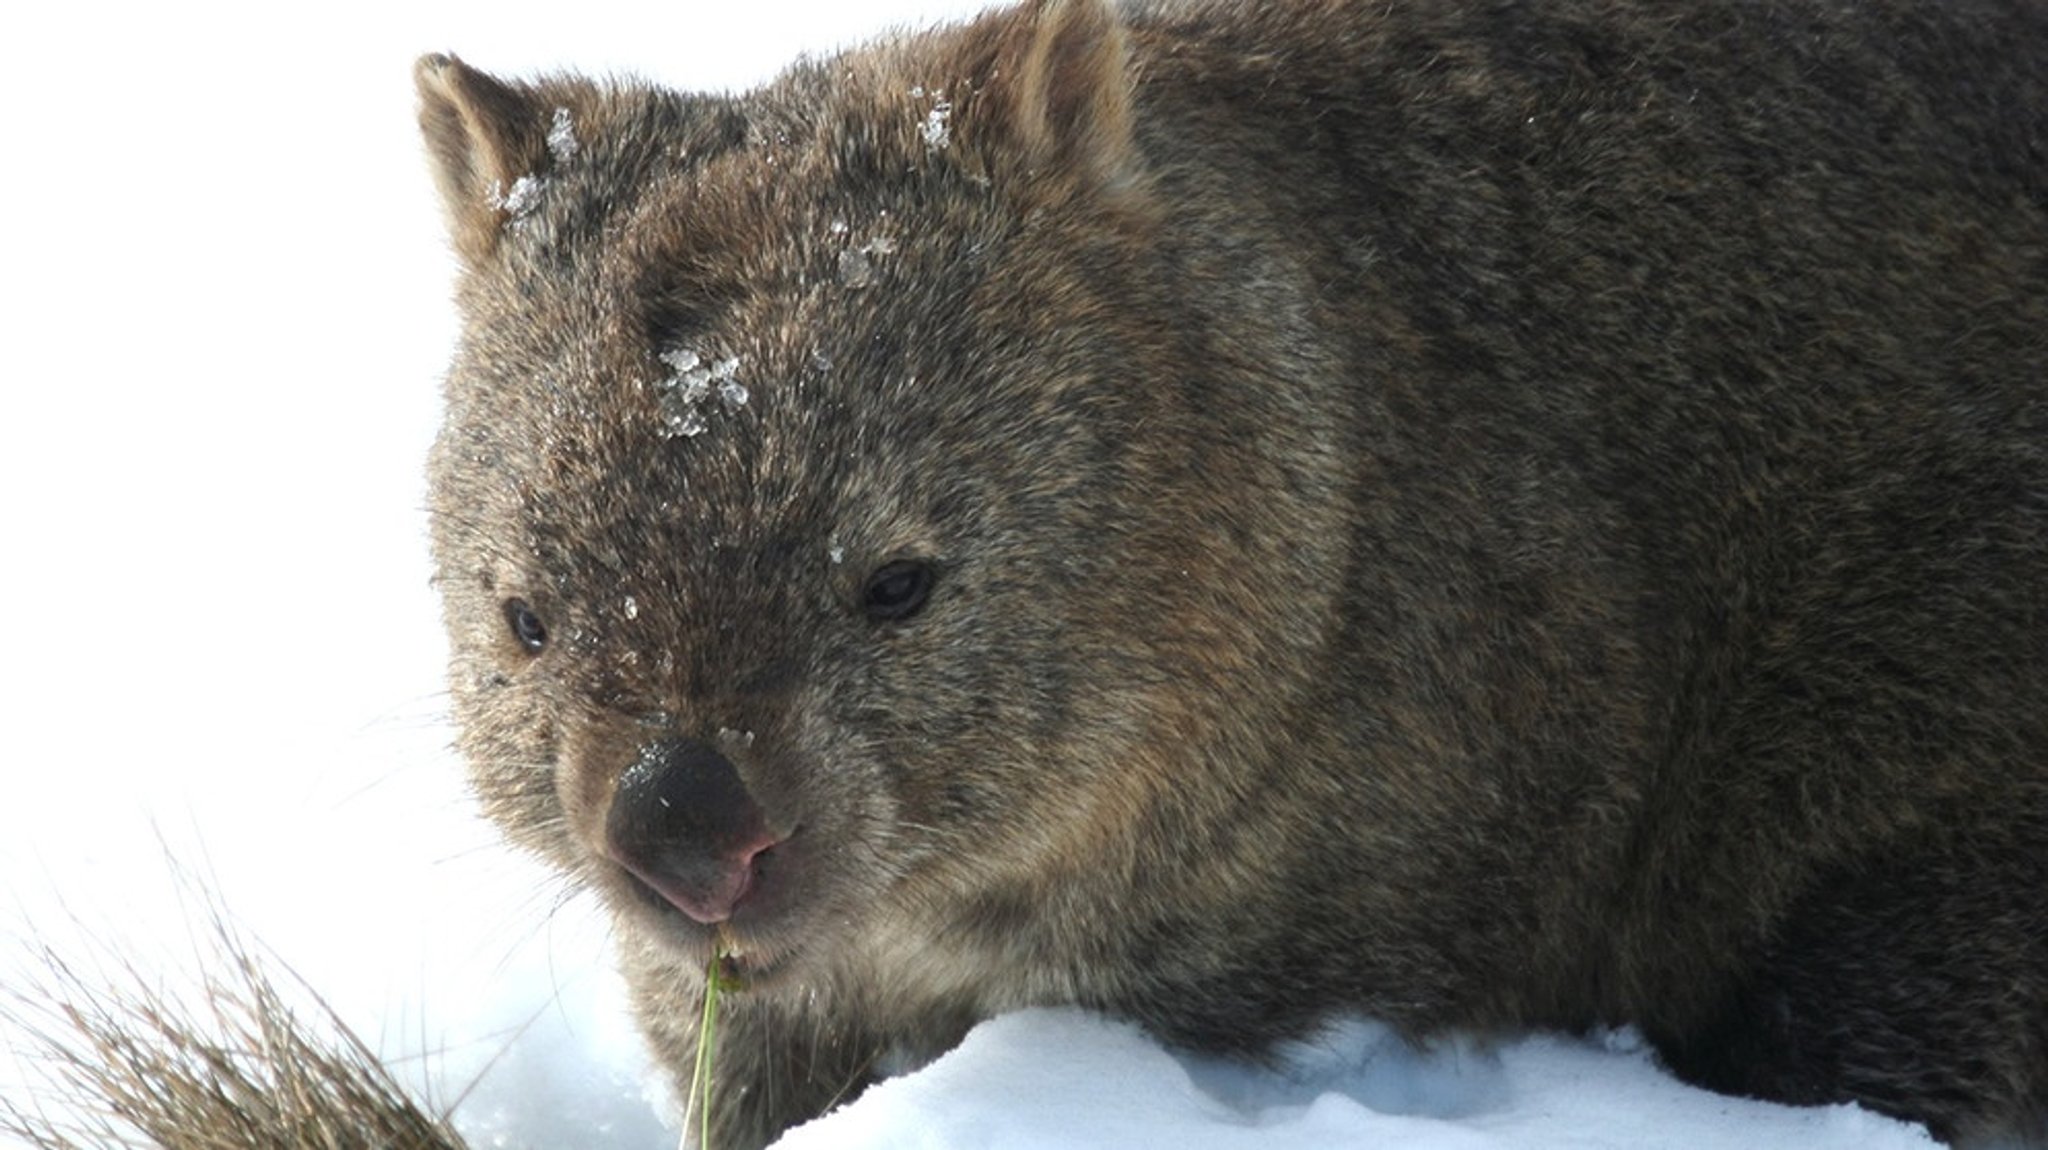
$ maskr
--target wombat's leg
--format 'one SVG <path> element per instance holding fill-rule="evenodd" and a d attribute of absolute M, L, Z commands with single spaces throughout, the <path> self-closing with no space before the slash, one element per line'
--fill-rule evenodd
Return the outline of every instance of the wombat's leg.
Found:
<path fill-rule="evenodd" d="M 1765 947 L 1752 975 L 1728 994 L 1713 1017 L 1683 1033 L 1651 1035 L 1676 1073 L 1712 1089 L 1799 1103 L 1858 1101 L 1876 1110 L 1923 1118 L 1942 1139 L 2048 1139 L 2048 849 L 2048 818 L 2005 813 L 1994 820 L 1955 819 L 1952 826 L 1974 826 L 1969 836 L 1905 847 L 1845 870 L 1813 892 Z"/>
<path fill-rule="evenodd" d="M 722 994 L 717 1022 L 710 1118 L 710 1150 L 757 1150 L 789 1128 L 856 1096 L 870 1083 L 880 1044 L 825 1018 L 795 1010 L 784 1000 L 740 991 Z M 690 1054 L 662 1059 L 670 1066 L 690 1066 L 695 1060 L 696 1025 L 695 1021 L 659 1036 L 658 1042 L 687 1041 Z M 683 1146 L 700 1148 L 701 1118 L 691 1115 Z M 678 1087 L 687 1096 L 687 1081 Z"/>

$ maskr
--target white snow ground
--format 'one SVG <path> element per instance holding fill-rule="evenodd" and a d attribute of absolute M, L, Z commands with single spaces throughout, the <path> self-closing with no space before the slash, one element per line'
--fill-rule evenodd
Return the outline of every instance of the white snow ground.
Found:
<path fill-rule="evenodd" d="M 604 926 L 532 865 L 506 854 L 468 812 L 441 718 L 439 628 L 426 578 L 420 464 L 435 418 L 437 379 L 452 337 L 448 262 L 412 124 L 411 57 L 448 48 L 489 69 L 627 71 L 698 88 L 744 86 L 799 50 L 828 48 L 890 23 L 972 11 L 968 0 L 756 0 L 744 5 L 612 0 L 462 0 L 325 9 L 266 4 L 22 6 L 0 37 L 7 254 L 0 261 L 0 348 L 9 376 L 0 444 L 0 688 L 8 750 L 0 823 L 0 980 L 14 987 L 29 943 L 68 945 L 74 918 L 144 955 L 187 951 L 194 928 L 165 873 L 164 848 L 212 872 L 225 902 L 391 1057 L 446 1098 L 468 1089 L 461 1120 L 480 1146 L 663 1148 L 676 1141 L 642 1098 L 640 1054 L 603 963 Z M 1727 1147 L 1865 1150 L 1928 1144 L 1917 1130 L 1849 1109 L 1799 1111 L 1707 1095 L 1675 1084 L 1623 1035 L 1596 1042 L 1534 1037 L 1499 1048 L 1408 1052 L 1367 1023 L 1346 1023 L 1277 1073 L 1176 1058 L 1124 1025 L 1049 1011 L 991 1021 L 952 1055 L 788 1136 L 788 1147 L 1001 1147 Z M 0 1055 L 0 1096 L 22 1098 L 17 1067 Z"/>

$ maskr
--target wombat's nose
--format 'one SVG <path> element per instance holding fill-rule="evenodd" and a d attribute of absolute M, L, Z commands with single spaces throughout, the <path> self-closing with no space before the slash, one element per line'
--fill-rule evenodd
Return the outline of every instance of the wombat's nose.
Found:
<path fill-rule="evenodd" d="M 649 744 L 618 780 L 605 827 L 606 850 L 611 857 L 690 918 L 710 925 L 728 919 L 753 884 L 756 856 L 777 842 L 733 765 L 715 749 L 697 740 L 683 739 Z"/>

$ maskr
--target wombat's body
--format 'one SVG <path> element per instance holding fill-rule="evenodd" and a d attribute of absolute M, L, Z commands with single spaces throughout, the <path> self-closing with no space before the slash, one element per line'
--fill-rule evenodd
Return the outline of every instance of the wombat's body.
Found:
<path fill-rule="evenodd" d="M 422 62 L 423 118 L 451 210 L 467 325 L 433 468 L 437 550 L 464 746 L 490 814 L 611 904 L 642 1021 L 664 1063 L 688 1080 L 703 972 L 718 938 L 750 988 L 724 1000 L 717 1145 L 753 1145 L 859 1089 L 885 1050 L 940 1051 L 981 1016 L 1032 1003 L 1081 1002 L 1200 1048 L 1255 1052 L 1340 1010 L 1370 1011 L 1412 1031 L 1638 1023 L 1678 1072 L 1708 1086 L 1800 1102 L 1853 1099 L 1954 1135 L 2044 1134 L 2048 1081 L 2048 12 L 2039 2 L 1188 4 L 1111 13 L 1094 0 L 1054 0 L 798 67 L 772 86 L 731 100 L 567 79 L 508 86 L 442 57 Z"/>

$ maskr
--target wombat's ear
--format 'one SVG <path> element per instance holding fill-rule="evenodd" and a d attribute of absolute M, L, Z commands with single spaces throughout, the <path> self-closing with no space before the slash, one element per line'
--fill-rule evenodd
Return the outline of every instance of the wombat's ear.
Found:
<path fill-rule="evenodd" d="M 1123 25 L 1106 0 L 1034 0 L 1019 11 L 1002 70 L 1008 74 L 1013 103 L 1009 109 L 1014 142 L 1025 151 L 1027 166 L 1038 174 L 1066 174 L 1098 189 L 1126 188 L 1138 175 L 1138 158 L 1133 140 L 1131 94 L 1133 80 Z"/>
<path fill-rule="evenodd" d="M 505 217 L 504 198 L 517 181 L 536 170 L 546 158 L 546 125 L 542 108 L 530 94 L 467 66 L 453 56 L 435 54 L 421 57 L 414 69 L 420 100 L 420 122 L 443 199 L 452 238 L 459 253 L 472 264 L 482 263 L 495 251 Z"/>

